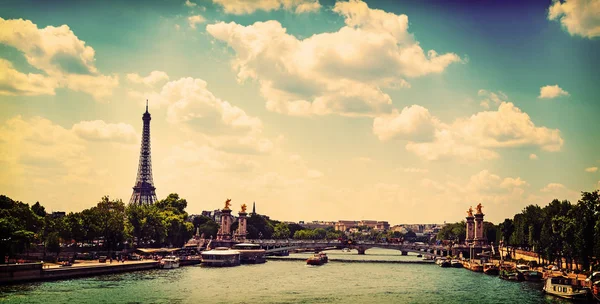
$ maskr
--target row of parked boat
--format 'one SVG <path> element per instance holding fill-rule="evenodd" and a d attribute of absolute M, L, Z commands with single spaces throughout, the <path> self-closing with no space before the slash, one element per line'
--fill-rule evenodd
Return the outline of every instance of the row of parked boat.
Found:
<path fill-rule="evenodd" d="M 543 291 L 547 293 L 558 297 L 575 300 L 582 299 L 589 299 L 593 297 L 600 302 L 600 272 L 593 273 L 591 277 L 585 280 L 580 279 L 567 276 L 561 273 L 556 275 L 552 271 L 547 275 L 526 265 L 521 264 L 514 266 L 510 264 L 502 263 L 498 264 L 492 263 L 480 263 L 477 261 L 463 261 L 456 259 L 438 258 L 434 262 L 441 267 L 465 268 L 475 272 L 482 272 L 489 275 L 498 275 L 500 279 L 519 282 L 523 281 L 540 282 L 544 281 Z"/>

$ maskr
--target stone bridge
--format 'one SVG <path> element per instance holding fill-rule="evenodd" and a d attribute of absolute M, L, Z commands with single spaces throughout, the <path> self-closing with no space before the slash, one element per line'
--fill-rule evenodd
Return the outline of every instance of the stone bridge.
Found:
<path fill-rule="evenodd" d="M 365 254 L 365 251 L 371 248 L 376 248 L 393 249 L 401 251 L 402 255 L 406 255 L 410 252 L 439 256 L 453 255 L 453 249 L 448 246 L 439 246 L 423 244 L 407 243 L 392 243 L 382 242 L 360 241 L 349 243 L 343 242 L 336 240 L 254 240 L 245 240 L 246 242 L 260 245 L 265 250 L 268 255 L 286 251 L 306 249 L 313 250 L 316 252 L 327 250 L 348 248 L 357 250 L 359 254 Z"/>

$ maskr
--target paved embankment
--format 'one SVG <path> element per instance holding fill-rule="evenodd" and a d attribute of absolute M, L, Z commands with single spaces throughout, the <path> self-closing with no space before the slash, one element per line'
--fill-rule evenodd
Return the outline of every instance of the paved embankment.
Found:
<path fill-rule="evenodd" d="M 357 263 L 377 263 L 400 264 L 434 264 L 434 261 L 424 261 L 420 260 L 412 261 L 385 260 L 363 260 L 347 259 L 333 258 L 329 258 L 328 261 L 331 262 Z M 265 257 L 269 260 L 288 261 L 306 261 L 307 258 L 295 257 Z"/>
<path fill-rule="evenodd" d="M 44 267 L 42 263 L 34 263 L 7 265 L 0 265 L 0 284 L 10 284 L 34 281 L 39 281 L 63 279 L 69 279 L 77 277 L 90 276 L 144 270 L 158 268 L 160 262 L 154 261 L 129 261 L 124 263 L 86 263 L 76 264 L 66 267 Z"/>

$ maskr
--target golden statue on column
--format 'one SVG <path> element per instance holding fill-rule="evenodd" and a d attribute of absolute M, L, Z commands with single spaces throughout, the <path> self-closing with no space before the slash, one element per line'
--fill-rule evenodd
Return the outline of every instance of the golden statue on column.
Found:
<path fill-rule="evenodd" d="M 472 205 L 467 211 L 468 218 L 469 217 L 473 217 L 473 212 Z"/>
<path fill-rule="evenodd" d="M 246 208 L 247 208 L 246 204 L 242 204 L 241 207 L 241 213 L 246 213 Z"/>
<path fill-rule="evenodd" d="M 481 203 L 479 203 L 476 208 L 477 210 L 477 214 L 482 214 L 482 207 Z"/>
<path fill-rule="evenodd" d="M 230 204 L 231 200 L 232 199 L 228 199 L 225 201 L 225 205 L 224 210 L 230 210 L 231 202 Z"/>

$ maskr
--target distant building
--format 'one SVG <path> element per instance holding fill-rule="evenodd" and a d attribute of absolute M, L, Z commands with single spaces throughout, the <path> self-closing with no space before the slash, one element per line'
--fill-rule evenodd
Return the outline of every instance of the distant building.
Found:
<path fill-rule="evenodd" d="M 348 231 L 352 228 L 361 227 L 367 227 L 374 230 L 381 231 L 387 231 L 390 227 L 389 223 L 386 221 L 366 220 L 356 221 L 340 220 L 334 224 L 335 230 L 340 231 Z"/>
<path fill-rule="evenodd" d="M 347 231 L 351 228 L 357 227 L 358 226 L 356 221 L 342 220 L 340 220 L 336 223 L 335 223 L 334 227 L 336 231 Z"/>
<path fill-rule="evenodd" d="M 62 211 L 58 211 L 56 212 L 52 212 L 51 217 L 54 218 L 61 218 L 66 216 L 66 213 Z"/>
<path fill-rule="evenodd" d="M 301 223 L 300 225 L 305 228 L 312 229 L 320 228 L 325 229 L 330 227 L 334 227 L 336 223 L 332 222 L 318 221 L 311 221 L 313 222 L 305 223 Z"/>

